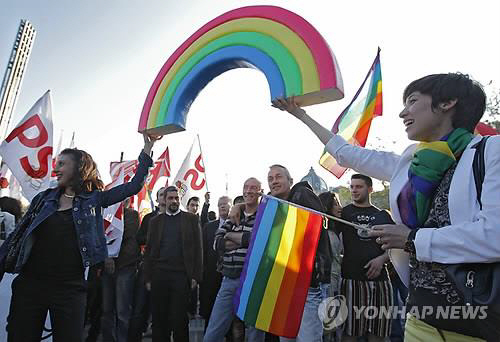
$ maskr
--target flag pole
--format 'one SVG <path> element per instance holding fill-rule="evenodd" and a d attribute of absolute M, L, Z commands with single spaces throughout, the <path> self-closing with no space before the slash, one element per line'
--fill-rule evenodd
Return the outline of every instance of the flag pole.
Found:
<path fill-rule="evenodd" d="M 154 203 L 152 197 L 152 192 L 148 187 L 147 191 L 149 198 L 149 200 L 152 212 L 154 212 L 155 208 Z"/>
<path fill-rule="evenodd" d="M 343 110 L 335 122 L 334 125 L 331 130 L 334 134 L 338 133 L 340 123 L 342 120 L 345 113 L 351 106 L 357 98 L 361 92 L 373 69 L 380 58 L 380 54 L 381 50 L 378 46 L 377 54 L 371 66 L 362 83 L 362 84 L 355 94 L 353 98 L 346 108 Z"/>
<path fill-rule="evenodd" d="M 200 138 L 198 133 L 197 135 L 200 151 L 201 157 L 203 161 L 203 164 L 205 176 L 205 183 L 207 191 L 208 192 L 209 192 L 207 176 L 206 166 L 204 161 L 203 154 L 201 146 L 201 143 Z"/>
<path fill-rule="evenodd" d="M 273 199 L 278 201 L 284 203 L 315 213 L 333 220 L 344 224 L 352 227 L 359 230 L 368 230 L 372 228 L 369 228 L 369 227 L 353 223 L 349 221 L 344 220 L 340 218 L 323 213 L 316 210 L 299 205 L 270 195 L 262 194 L 263 197 L 265 197 Z"/>

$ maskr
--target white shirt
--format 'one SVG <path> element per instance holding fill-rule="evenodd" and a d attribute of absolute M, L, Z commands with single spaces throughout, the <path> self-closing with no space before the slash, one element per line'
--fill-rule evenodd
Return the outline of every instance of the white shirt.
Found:
<path fill-rule="evenodd" d="M 169 216 L 174 216 L 178 214 L 179 212 L 180 214 L 180 210 L 179 208 L 176 212 L 172 213 L 167 210 L 166 209 L 165 214 L 167 214 Z"/>
<path fill-rule="evenodd" d="M 451 225 L 439 229 L 435 228 L 421 229 L 417 232 L 415 240 L 416 255 L 419 261 L 449 264 L 458 263 L 488 263 L 500 261 L 500 136 L 493 136 L 488 140 L 485 150 L 485 166 L 486 170 L 481 197 L 483 207 L 480 211 L 473 174 L 472 166 L 475 150 L 471 147 L 479 141 L 482 137 L 475 137 L 467 147 L 461 157 L 457 165 L 450 188 L 448 202 Z M 401 156 L 393 153 L 376 151 L 350 145 L 341 136 L 336 135 L 327 143 L 326 148 L 341 166 L 352 168 L 360 173 L 382 180 L 391 182 L 389 197 L 391 213 L 395 222 L 402 223 L 397 202 L 398 195 L 408 180 L 408 170 L 417 144 L 410 145 Z M 389 254 L 394 265 L 404 283 L 408 284 L 409 275 L 408 262 L 408 254 L 400 249 L 392 249 Z"/>

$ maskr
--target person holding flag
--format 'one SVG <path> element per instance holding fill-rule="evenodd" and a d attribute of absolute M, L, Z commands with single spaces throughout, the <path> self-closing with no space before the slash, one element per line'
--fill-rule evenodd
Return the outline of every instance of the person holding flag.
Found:
<path fill-rule="evenodd" d="M 105 191 L 95 163 L 90 155 L 83 150 L 73 149 L 65 149 L 58 156 L 55 170 L 58 186 L 38 193 L 33 199 L 27 212 L 17 225 L 16 229 L 0 248 L 0 280 L 4 272 L 19 273 L 12 285 L 12 294 L 7 328 L 9 341 L 16 342 L 39 341 L 47 314 L 49 311 L 53 333 L 53 341 L 82 341 L 86 299 L 84 268 L 103 262 L 107 255 L 107 251 L 103 225 L 102 209 L 136 194 L 142 187 L 152 163 L 150 155 L 154 142 L 160 138 L 144 134 L 144 147 L 139 157 L 139 167 L 131 181 Z"/>
<path fill-rule="evenodd" d="M 390 197 L 391 212 L 396 224 L 375 226 L 369 234 L 389 253 L 394 266 L 405 284 L 409 284 L 408 311 L 405 330 L 405 341 L 466 341 L 498 340 L 500 325 L 499 315 L 494 306 L 488 306 L 486 320 L 477 315 L 470 317 L 464 309 L 458 312 L 459 319 L 451 315 L 439 315 L 440 311 L 456 306 L 465 308 L 472 304 L 456 290 L 457 283 L 447 270 L 450 264 L 466 266 L 472 263 L 481 266 L 500 262 L 500 198 L 497 193 L 500 188 L 500 137 L 492 136 L 485 142 L 482 137 L 473 136 L 474 129 L 484 113 L 486 105 L 486 96 L 481 86 L 466 75 L 458 73 L 428 75 L 412 82 L 404 89 L 403 98 L 404 107 L 399 116 L 402 120 L 409 139 L 420 143 L 409 146 L 401 155 L 367 149 L 349 144 L 345 139 L 323 127 L 298 106 L 293 98 L 273 100 L 273 106 L 290 113 L 309 127 L 325 145 L 327 150 L 341 166 L 351 168 L 360 173 L 379 179 L 391 182 Z M 476 182 L 475 155 L 478 142 L 484 143 L 484 178 L 481 183 Z M 485 288 L 491 288 L 492 284 L 480 277 L 476 282 Z M 426 307 L 434 308 L 431 314 L 421 315 Z M 470 271 L 471 279 L 474 286 L 474 271 Z M 410 313 L 420 313 L 418 318 Z"/>

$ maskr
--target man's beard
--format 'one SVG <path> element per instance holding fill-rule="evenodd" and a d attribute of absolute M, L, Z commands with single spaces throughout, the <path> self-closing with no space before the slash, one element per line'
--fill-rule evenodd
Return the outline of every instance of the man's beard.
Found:
<path fill-rule="evenodd" d="M 170 205 L 168 208 L 169 212 L 173 213 L 177 211 L 179 207 L 178 205 Z"/>

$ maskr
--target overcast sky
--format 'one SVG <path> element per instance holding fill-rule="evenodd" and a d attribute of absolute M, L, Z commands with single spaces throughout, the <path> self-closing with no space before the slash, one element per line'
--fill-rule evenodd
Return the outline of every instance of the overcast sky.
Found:
<path fill-rule="evenodd" d="M 173 51 L 192 33 L 208 21 L 231 9 L 252 4 L 270 4 L 282 6 L 304 17 L 324 36 L 338 60 L 343 78 L 346 97 L 342 100 L 306 108 L 321 123 L 330 127 L 360 85 L 380 45 L 381 53 L 384 105 L 383 117 L 375 119 L 368 143 L 400 152 L 409 144 L 402 123 L 397 117 L 402 107 L 401 95 L 405 86 L 414 79 L 433 73 L 460 71 L 483 83 L 500 83 L 500 1 L 328 1 L 320 0 L 298 1 L 264 1 L 206 0 L 161 1 L 117 0 L 44 1 L 0 0 L 0 71 L 3 75 L 20 19 L 29 19 L 38 31 L 13 120 L 16 124 L 36 100 L 48 89 L 52 90 L 55 145 L 64 129 L 64 144 L 68 145 L 72 132 L 76 130 L 76 146 L 90 153 L 97 162 L 105 181 L 109 181 L 109 162 L 118 160 L 123 150 L 126 159 L 136 158 L 142 146 L 142 138 L 137 132 L 139 116 L 147 93 L 158 71 Z M 269 164 L 279 163 L 287 166 L 297 181 L 312 167 L 333 187 L 343 183 L 317 165 L 323 146 L 299 121 L 270 106 L 269 89 L 264 75 L 255 70 L 239 69 L 227 72 L 209 83 L 193 104 L 188 116 L 186 131 L 167 136 L 155 146 L 155 155 L 159 156 L 166 146 L 170 147 L 173 177 L 181 164 L 196 133 L 200 134 L 207 172 L 207 181 L 214 198 L 225 193 L 226 173 L 229 183 L 229 196 L 240 193 L 244 179 L 254 175 L 265 183 Z"/>

